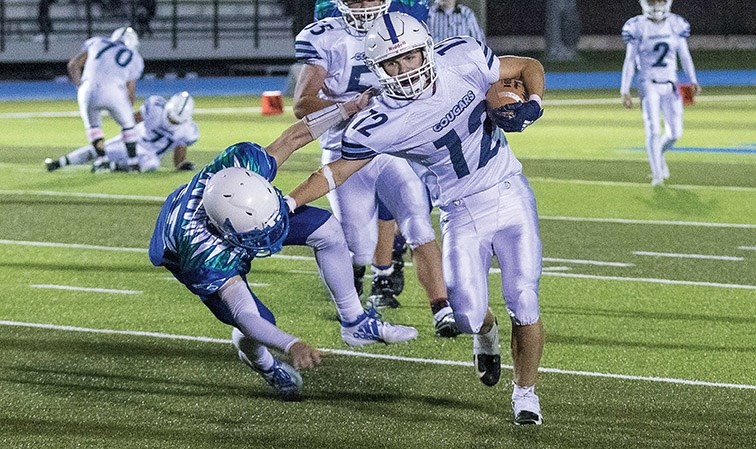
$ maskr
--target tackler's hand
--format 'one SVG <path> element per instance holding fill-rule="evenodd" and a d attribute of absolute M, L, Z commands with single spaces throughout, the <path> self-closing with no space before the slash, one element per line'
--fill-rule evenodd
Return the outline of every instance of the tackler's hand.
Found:
<path fill-rule="evenodd" d="M 313 368 L 321 363 L 321 353 L 316 349 L 301 341 L 296 341 L 289 349 L 288 353 L 291 359 L 293 367 L 298 370 L 303 369 L 308 369 Z"/>
<path fill-rule="evenodd" d="M 537 101 L 531 100 L 523 103 L 521 102 L 506 104 L 490 111 L 490 116 L 496 125 L 506 132 L 521 132 L 543 115 L 543 110 Z"/>
<path fill-rule="evenodd" d="M 344 109 L 349 116 L 350 117 L 366 107 L 370 102 L 373 97 L 380 94 L 380 90 L 374 87 L 371 87 L 353 99 L 349 101 L 344 103 Z"/>

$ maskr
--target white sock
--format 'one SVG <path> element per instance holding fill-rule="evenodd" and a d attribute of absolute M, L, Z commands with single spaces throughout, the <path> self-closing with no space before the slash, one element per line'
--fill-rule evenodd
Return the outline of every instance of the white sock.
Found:
<path fill-rule="evenodd" d="M 498 332 L 498 324 L 495 322 L 491 329 L 486 334 L 474 334 L 474 353 L 479 354 L 500 354 Z"/>
<path fill-rule="evenodd" d="M 522 387 L 513 382 L 513 390 L 512 397 L 521 396 L 532 395 L 536 394 L 534 392 L 535 385 L 533 385 L 526 387 Z"/>

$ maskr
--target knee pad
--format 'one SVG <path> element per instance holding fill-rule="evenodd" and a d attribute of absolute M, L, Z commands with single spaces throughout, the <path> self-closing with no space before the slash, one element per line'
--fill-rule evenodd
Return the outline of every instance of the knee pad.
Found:
<path fill-rule="evenodd" d="M 533 289 L 524 289 L 512 294 L 507 294 L 506 304 L 508 312 L 513 323 L 519 326 L 523 326 L 535 324 L 540 317 L 540 313 L 537 290 Z"/>
<path fill-rule="evenodd" d="M 414 215 L 399 223 L 399 228 L 407 243 L 412 249 L 435 240 L 435 232 L 430 222 L 429 216 L 422 216 Z"/>

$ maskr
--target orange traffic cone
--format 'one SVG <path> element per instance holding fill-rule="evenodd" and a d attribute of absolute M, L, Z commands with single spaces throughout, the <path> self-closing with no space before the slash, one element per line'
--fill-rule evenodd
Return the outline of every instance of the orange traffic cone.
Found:
<path fill-rule="evenodd" d="M 263 115 L 275 115 L 283 113 L 283 100 L 281 91 L 265 91 L 262 95 L 262 102 L 261 111 Z"/>

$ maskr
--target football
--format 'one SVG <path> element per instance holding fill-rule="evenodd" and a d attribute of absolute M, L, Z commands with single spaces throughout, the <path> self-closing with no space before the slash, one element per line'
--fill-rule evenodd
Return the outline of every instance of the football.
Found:
<path fill-rule="evenodd" d="M 507 104 L 527 101 L 528 96 L 524 85 L 520 80 L 514 79 L 502 79 L 491 85 L 486 94 L 486 98 L 488 105 L 491 109 L 494 109 Z"/>

